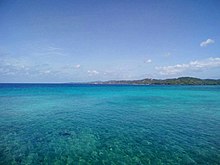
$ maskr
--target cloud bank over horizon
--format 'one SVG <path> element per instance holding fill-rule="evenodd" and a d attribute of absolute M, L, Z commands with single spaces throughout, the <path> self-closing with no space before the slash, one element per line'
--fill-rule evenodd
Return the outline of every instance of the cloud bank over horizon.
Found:
<path fill-rule="evenodd" d="M 179 73 L 187 72 L 188 71 L 192 72 L 196 71 L 203 71 L 204 69 L 219 68 L 220 68 L 220 58 L 216 58 L 210 57 L 211 58 L 201 60 L 197 60 L 189 62 L 190 63 L 182 64 L 178 64 L 169 66 L 161 67 L 156 67 L 156 69 L 160 71 L 158 72 L 163 75 L 177 75 L 177 77 Z"/>

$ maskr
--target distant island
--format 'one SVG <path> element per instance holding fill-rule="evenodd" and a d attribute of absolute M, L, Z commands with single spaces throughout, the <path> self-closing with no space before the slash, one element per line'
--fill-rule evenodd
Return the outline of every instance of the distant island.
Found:
<path fill-rule="evenodd" d="M 202 79 L 191 77 L 178 77 L 180 78 L 164 79 L 149 79 L 149 78 L 138 80 L 118 80 L 102 81 L 98 81 L 87 83 L 90 84 L 112 84 L 118 85 L 116 84 L 127 85 L 220 85 L 220 79 Z"/>

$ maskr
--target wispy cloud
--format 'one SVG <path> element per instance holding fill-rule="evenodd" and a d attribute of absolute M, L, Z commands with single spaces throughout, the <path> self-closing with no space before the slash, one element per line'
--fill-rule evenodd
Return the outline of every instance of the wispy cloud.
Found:
<path fill-rule="evenodd" d="M 61 48 L 52 46 L 48 46 L 47 50 L 50 51 L 60 51 L 64 49 Z"/>
<path fill-rule="evenodd" d="M 166 57 L 170 57 L 171 55 L 171 53 L 169 52 L 164 55 Z"/>
<path fill-rule="evenodd" d="M 54 77 L 59 75 L 61 77 L 76 75 L 76 74 L 81 67 L 81 65 L 79 64 L 74 64 L 76 65 L 70 64 L 58 65 L 51 63 L 53 64 L 42 63 L 38 61 L 35 62 L 35 61 L 28 59 L 20 58 L 6 57 L 2 57 L 0 60 L 0 77 L 3 76 L 13 76 L 11 75 L 19 76 L 23 76 L 24 80 L 26 77 L 24 76 L 35 77 L 40 77 L 38 78 L 51 75 L 49 76 L 54 76 Z M 94 71 L 92 72 L 91 70 L 91 74 L 96 74 L 98 73 Z"/>
<path fill-rule="evenodd" d="M 78 69 L 82 66 L 79 64 L 78 64 L 73 67 L 77 69 Z"/>
<path fill-rule="evenodd" d="M 30 63 L 30 62 L 24 60 L 14 59 L 10 58 L 12 59 L 4 59 L 0 60 L 0 75 L 22 75 L 37 76 L 41 76 L 45 74 L 56 74 L 56 72 L 52 70 L 52 69 L 49 65 L 45 64 L 38 65 Z"/>
<path fill-rule="evenodd" d="M 210 57 L 210 58 L 202 60 L 198 60 L 192 61 L 186 64 L 180 64 L 168 66 L 162 67 L 157 67 L 155 68 L 160 71 L 158 72 L 162 75 L 173 75 L 187 71 L 191 71 L 195 70 L 196 71 L 205 69 L 210 68 L 220 67 L 220 58 L 214 58 Z"/>
<path fill-rule="evenodd" d="M 97 75 L 99 74 L 99 72 L 95 70 L 89 70 L 87 71 L 90 76 Z"/>
<path fill-rule="evenodd" d="M 67 54 L 64 49 L 57 47 L 50 46 L 40 47 L 39 46 L 33 47 L 29 46 L 31 47 L 28 47 L 28 49 L 30 53 L 30 55 L 35 57 L 42 58 L 52 58 L 54 57 L 53 61 L 54 60 L 58 60 L 56 59 L 65 58 L 63 57 L 68 55 Z"/>
<path fill-rule="evenodd" d="M 76 65 L 70 64 L 66 64 L 60 67 L 62 68 L 59 69 L 63 70 L 67 71 L 67 70 L 71 71 L 80 69 L 81 67 L 81 65 L 79 64 L 74 64 Z"/>
<path fill-rule="evenodd" d="M 200 43 L 201 48 L 202 47 L 206 47 L 208 45 L 216 43 L 215 42 L 215 41 L 211 39 L 207 39 L 207 40 Z"/>
<path fill-rule="evenodd" d="M 153 61 L 150 59 L 148 59 L 143 62 L 145 63 L 151 63 Z"/>

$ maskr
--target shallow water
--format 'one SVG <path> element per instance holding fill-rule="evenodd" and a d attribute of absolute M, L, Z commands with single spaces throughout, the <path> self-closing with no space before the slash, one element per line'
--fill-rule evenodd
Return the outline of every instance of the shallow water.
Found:
<path fill-rule="evenodd" d="M 128 86 L 100 85 L 40 84 L 0 84 L 0 164 L 109 164 L 201 164 L 220 164 L 220 86 Z"/>

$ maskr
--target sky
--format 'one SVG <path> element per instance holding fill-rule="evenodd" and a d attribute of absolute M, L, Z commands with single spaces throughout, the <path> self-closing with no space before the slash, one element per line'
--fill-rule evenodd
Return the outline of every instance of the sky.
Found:
<path fill-rule="evenodd" d="M 134 0 L 109 0 L 81 0 L 77 1 L 71 0 L 0 0 L 0 82 L 83 82 L 105 80 L 126 80 L 150 78 L 157 78 L 161 79 L 185 76 L 191 76 L 201 78 L 209 78 L 220 79 L 220 0 L 214 0 Z"/>

